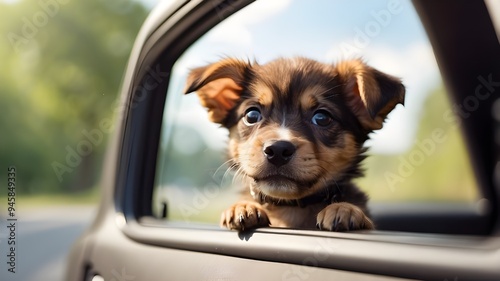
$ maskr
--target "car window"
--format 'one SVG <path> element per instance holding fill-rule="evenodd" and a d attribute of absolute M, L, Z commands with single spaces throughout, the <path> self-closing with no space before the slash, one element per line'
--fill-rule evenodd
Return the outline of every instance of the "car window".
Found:
<path fill-rule="evenodd" d="M 370 65 L 384 72 L 401 78 L 406 88 L 405 106 L 398 105 L 389 115 L 382 129 L 371 135 L 371 139 L 366 142 L 369 157 L 364 162 L 365 176 L 357 180 L 360 187 L 367 192 L 372 202 L 427 202 L 474 203 L 481 197 L 473 176 L 456 117 L 460 105 L 452 104 L 446 94 L 431 46 L 420 21 L 410 1 L 398 0 L 356 1 L 315 1 L 314 5 L 305 0 L 275 0 L 271 1 L 257 1 L 224 20 L 198 40 L 178 59 L 173 69 L 164 112 L 153 202 L 153 214 L 175 221 L 217 223 L 221 212 L 238 199 L 241 185 L 226 161 L 228 131 L 209 121 L 207 113 L 195 94 L 182 95 L 189 69 L 219 61 L 223 56 L 254 60 L 263 63 L 279 57 L 304 56 L 324 62 L 334 63 L 344 59 L 361 57 Z"/>

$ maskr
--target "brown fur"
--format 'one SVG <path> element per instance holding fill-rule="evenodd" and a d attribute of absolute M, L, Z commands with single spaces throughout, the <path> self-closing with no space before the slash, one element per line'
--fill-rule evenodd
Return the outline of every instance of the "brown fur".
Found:
<path fill-rule="evenodd" d="M 382 73 L 368 66 L 360 60 L 352 60 L 330 65 L 303 58 L 279 59 L 264 65 L 228 58 L 207 66 L 195 69 L 190 73 L 185 93 L 196 91 L 202 103 L 207 109 L 211 120 L 228 128 L 230 135 L 228 151 L 232 166 L 243 179 L 245 190 L 242 200 L 233 205 L 222 214 L 221 225 L 231 229 L 241 230 L 270 225 L 275 227 L 312 228 L 340 231 L 375 228 L 366 209 L 367 196 L 350 181 L 361 174 L 359 166 L 364 157 L 363 145 L 371 131 L 381 128 L 388 113 L 399 103 L 403 103 L 405 90 L 399 79 Z"/>

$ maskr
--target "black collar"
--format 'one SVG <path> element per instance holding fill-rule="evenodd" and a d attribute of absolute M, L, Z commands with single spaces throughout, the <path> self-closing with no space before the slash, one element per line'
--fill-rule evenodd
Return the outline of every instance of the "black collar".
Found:
<path fill-rule="evenodd" d="M 267 203 L 277 206 L 297 206 L 302 208 L 310 205 L 325 202 L 331 203 L 336 202 L 339 195 L 340 190 L 336 188 L 328 188 L 317 193 L 307 196 L 303 198 L 291 200 L 289 199 L 280 199 L 268 196 L 261 193 L 255 195 L 254 197 L 258 202 L 262 204 Z"/>

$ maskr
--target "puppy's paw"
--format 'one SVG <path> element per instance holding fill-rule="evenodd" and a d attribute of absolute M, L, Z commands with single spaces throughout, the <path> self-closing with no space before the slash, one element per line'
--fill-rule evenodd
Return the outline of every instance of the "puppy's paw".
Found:
<path fill-rule="evenodd" d="M 236 230 L 240 231 L 259 227 L 264 226 L 269 226 L 270 222 L 268 217 L 261 205 L 254 202 L 248 201 L 242 201 L 233 205 L 222 213 L 220 223 L 221 227 L 225 227 L 229 229 Z"/>
<path fill-rule="evenodd" d="M 339 231 L 359 230 L 364 229 L 369 230 L 374 229 L 374 225 L 372 221 L 368 218 L 360 208 L 352 204 L 344 202 L 339 203 L 334 203 L 329 205 L 320 212 L 317 216 L 317 227 L 322 230 Z"/>

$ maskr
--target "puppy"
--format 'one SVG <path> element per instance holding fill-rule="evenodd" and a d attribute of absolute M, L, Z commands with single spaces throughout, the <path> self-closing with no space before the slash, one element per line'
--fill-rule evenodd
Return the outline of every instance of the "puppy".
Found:
<path fill-rule="evenodd" d="M 367 210 L 367 197 L 351 180 L 362 175 L 359 163 L 365 158 L 363 144 L 368 138 L 370 132 L 381 128 L 388 113 L 399 103 L 404 104 L 405 89 L 400 80 L 368 66 L 361 60 L 350 60 L 331 65 L 300 57 L 288 59 L 281 58 L 262 65 L 232 58 L 227 58 L 207 66 L 194 69 L 189 74 L 185 93 L 196 92 L 203 106 L 207 107 L 210 120 L 220 124 L 229 130 L 229 154 L 231 166 L 242 179 L 245 189 L 243 198 L 224 212 L 221 217 L 221 226 L 240 231 L 264 226 L 341 231 L 375 229 Z"/>

